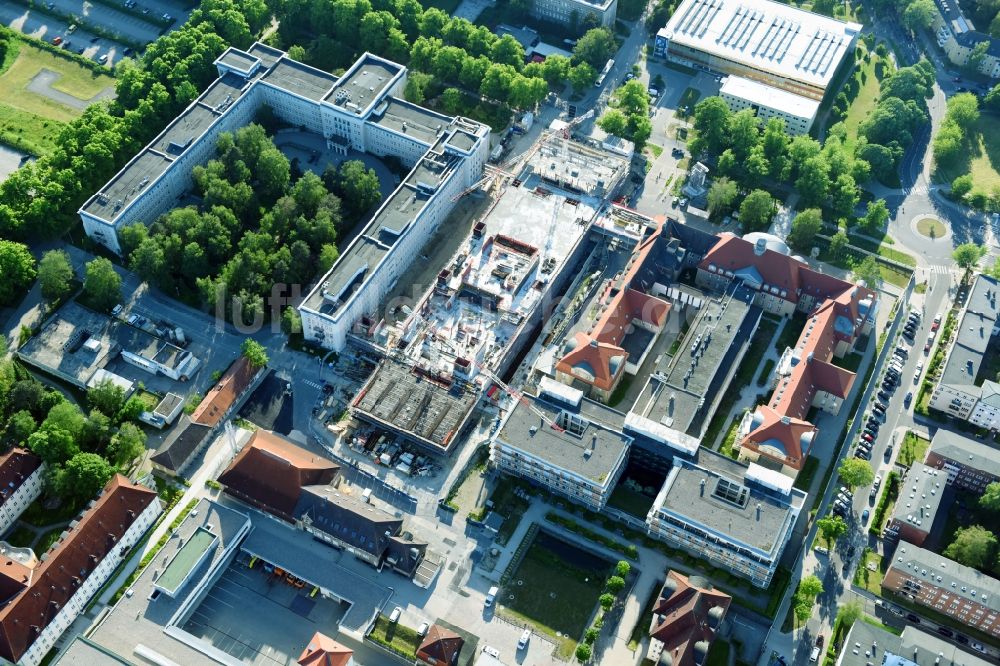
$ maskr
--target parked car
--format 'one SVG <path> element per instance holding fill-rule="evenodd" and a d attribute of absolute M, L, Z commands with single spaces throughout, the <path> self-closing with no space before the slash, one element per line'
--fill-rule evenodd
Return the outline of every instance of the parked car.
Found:
<path fill-rule="evenodd" d="M 906 616 L 907 620 L 916 624 L 920 624 L 920 618 L 916 616 L 916 615 L 912 613 L 908 613 Z"/>
<path fill-rule="evenodd" d="M 878 392 L 877 396 L 880 401 L 887 403 L 889 401 L 891 396 L 884 390 Z"/>
<path fill-rule="evenodd" d="M 863 433 L 862 435 L 862 439 L 866 442 L 870 443 L 874 441 L 874 437 L 871 435 L 867 433 Z"/>
<path fill-rule="evenodd" d="M 861 520 L 862 526 L 868 525 L 867 524 L 870 516 L 870 512 L 869 509 L 864 509 L 861 516 Z"/>
<path fill-rule="evenodd" d="M 942 314 L 938 312 L 935 316 L 933 320 L 931 330 L 936 332 L 941 323 L 942 319 Z"/>
<path fill-rule="evenodd" d="M 986 651 L 983 645 L 979 642 L 973 641 L 970 645 L 971 648 L 980 652 L 986 655 Z"/>
<path fill-rule="evenodd" d="M 102 54 L 98 59 L 99 64 L 104 64 L 106 63 L 108 59 L 108 55 L 106 54 Z"/>
<path fill-rule="evenodd" d="M 954 632 L 950 629 L 943 626 L 939 626 L 936 631 L 943 636 L 950 638 L 954 636 Z"/>
<path fill-rule="evenodd" d="M 877 488 L 880 486 L 882 479 L 881 475 L 876 475 L 874 478 L 873 483 L 873 487 Z"/>
<path fill-rule="evenodd" d="M 51 40 L 53 45 L 58 45 L 62 43 L 63 39 L 61 36 L 56 36 Z"/>
<path fill-rule="evenodd" d="M 499 591 L 498 586 L 494 586 L 488 589 L 488 593 L 485 599 L 484 604 L 485 607 L 488 608 L 492 606 Z"/>
<path fill-rule="evenodd" d="M 518 651 L 526 648 L 530 639 L 531 635 L 531 630 L 526 628 L 522 633 L 517 645 Z"/>
<path fill-rule="evenodd" d="M 904 397 L 904 406 L 908 408 L 912 401 L 913 395 L 912 391 L 908 391 Z"/>
<path fill-rule="evenodd" d="M 390 623 L 397 623 L 401 615 L 402 611 L 401 607 L 397 606 L 393 610 L 390 615 L 389 618 Z"/>
<path fill-rule="evenodd" d="M 969 638 L 962 634 L 957 634 L 954 636 L 954 640 L 959 643 L 965 645 L 969 645 Z"/>
<path fill-rule="evenodd" d="M 891 444 L 887 446 L 885 451 L 883 455 L 884 455 L 884 459 L 887 461 L 891 460 L 891 459 L 893 452 L 893 445 Z"/>
<path fill-rule="evenodd" d="M 426 622 L 424 622 L 418 627 L 417 632 L 420 637 L 425 637 L 429 630 L 429 624 Z"/>
<path fill-rule="evenodd" d="M 483 647 L 482 652 L 487 654 L 499 660 L 500 656 L 499 650 L 493 647 L 487 645 Z"/>

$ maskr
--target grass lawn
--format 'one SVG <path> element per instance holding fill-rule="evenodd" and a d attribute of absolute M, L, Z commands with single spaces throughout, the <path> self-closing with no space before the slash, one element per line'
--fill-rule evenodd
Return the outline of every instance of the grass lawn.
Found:
<path fill-rule="evenodd" d="M 839 367 L 849 370 L 856 373 L 860 365 L 864 358 L 864 354 L 855 352 L 843 357 L 833 357 L 833 363 Z"/>
<path fill-rule="evenodd" d="M 767 385 L 771 378 L 776 362 L 772 359 L 767 359 L 761 367 L 761 370 L 757 380 L 757 385 L 762 387 Z"/>
<path fill-rule="evenodd" d="M 809 455 L 803 465 L 802 469 L 797 476 L 794 483 L 794 487 L 808 492 L 813 479 L 818 469 L 819 463 L 819 459 L 814 456 Z"/>
<path fill-rule="evenodd" d="M 775 341 L 774 347 L 779 354 L 784 352 L 786 348 L 794 348 L 804 328 L 808 318 L 805 314 L 796 312 L 791 319 L 787 321 L 779 336 Z"/>
<path fill-rule="evenodd" d="M 380 615 L 373 630 L 368 637 L 375 642 L 392 649 L 414 660 L 422 639 L 415 630 L 396 623 L 391 623 L 386 615 Z"/>
<path fill-rule="evenodd" d="M 663 147 L 656 144 L 648 143 L 645 148 L 651 153 L 654 158 L 659 158 L 663 151 Z"/>
<path fill-rule="evenodd" d="M 529 502 L 515 493 L 518 484 L 508 479 L 501 479 L 490 497 L 493 504 L 493 510 L 505 518 L 504 522 L 498 532 L 497 540 L 503 545 L 510 539 L 520 522 L 521 517 L 529 506 Z"/>
<path fill-rule="evenodd" d="M 849 105 L 846 116 L 843 121 L 847 132 L 847 143 L 853 146 L 857 139 L 859 124 L 874 111 L 879 93 L 880 80 L 876 75 L 876 67 L 879 62 L 885 63 L 879 71 L 885 76 L 891 73 L 894 69 L 890 60 L 881 58 L 871 51 L 871 61 L 866 64 L 859 59 L 854 77 L 860 79 L 862 72 L 865 77 L 854 100 Z"/>
<path fill-rule="evenodd" d="M 738 458 L 738 453 L 734 447 L 736 438 L 738 434 L 739 426 L 743 418 L 743 414 L 739 414 L 733 421 L 728 430 L 719 449 L 719 453 L 734 459 Z"/>
<path fill-rule="evenodd" d="M 920 462 L 924 460 L 928 448 L 930 444 L 929 440 L 923 438 L 911 431 L 908 431 L 905 436 L 901 445 L 897 460 L 898 464 L 909 467 L 914 462 Z"/>
<path fill-rule="evenodd" d="M 63 531 L 65 531 L 66 527 L 59 527 L 48 531 L 41 535 L 34 549 L 37 556 L 41 556 L 41 554 L 47 552 L 58 540 Z"/>
<path fill-rule="evenodd" d="M 152 411 L 156 406 L 160 402 L 161 398 L 155 394 L 147 390 L 144 389 L 137 392 L 136 396 L 146 407 L 148 411 Z"/>
<path fill-rule="evenodd" d="M 855 573 L 854 584 L 867 590 L 877 595 L 881 596 L 881 583 L 883 576 L 881 565 L 882 557 L 880 554 L 866 550 L 861 561 L 859 564 Z M 874 566 L 874 570 L 868 567 L 869 563 Z"/>
<path fill-rule="evenodd" d="M 729 662 L 730 644 L 723 640 L 714 640 L 711 646 L 706 661 L 706 666 L 728 666 Z"/>
<path fill-rule="evenodd" d="M 27 86 L 43 68 L 57 73 L 61 76 L 51 84 L 54 89 L 82 100 L 88 100 L 103 90 L 114 85 L 114 77 L 95 73 L 67 59 L 12 38 L 0 78 L 0 135 L 10 143 L 42 153 L 51 151 L 54 146 L 54 138 L 64 123 L 79 116 L 81 111 L 51 99 L 41 94 L 28 91 Z"/>
<path fill-rule="evenodd" d="M 11 545 L 15 547 L 26 547 L 31 545 L 35 537 L 35 532 L 27 527 L 19 526 L 7 537 L 6 541 Z"/>
<path fill-rule="evenodd" d="M 525 554 L 524 558 L 503 589 L 498 600 L 506 612 L 531 623 L 540 631 L 558 640 L 560 652 L 572 651 L 588 625 L 595 609 L 611 564 L 544 533 L 540 532 Z"/>
<path fill-rule="evenodd" d="M 693 111 L 695 105 L 698 101 L 701 95 L 700 91 L 692 87 L 688 87 L 684 91 L 681 96 L 678 103 L 678 109 L 679 109 L 685 106 L 689 107 L 689 111 Z"/>
<path fill-rule="evenodd" d="M 48 509 L 43 506 L 41 498 L 34 501 L 21 515 L 21 520 L 35 526 L 41 527 L 56 523 L 64 523 L 74 518 L 79 512 L 79 507 L 71 503 L 64 503 L 54 509 Z"/>
<path fill-rule="evenodd" d="M 988 196 L 993 192 L 994 188 L 1000 187 L 1000 117 L 987 113 L 983 113 L 970 131 L 971 150 L 967 151 L 966 158 L 953 165 L 947 167 L 936 165 L 934 176 L 937 181 L 949 184 L 958 176 L 968 173 L 972 175 L 974 185 L 973 192 L 981 192 Z"/>
<path fill-rule="evenodd" d="M 608 506 L 616 508 L 629 514 L 640 518 L 645 519 L 655 499 L 637 492 L 620 484 L 614 490 L 608 501 Z"/>
<path fill-rule="evenodd" d="M 927 217 L 917 221 L 917 229 L 919 233 L 929 238 L 936 238 L 943 237 L 947 231 L 943 223 L 934 218 Z"/>

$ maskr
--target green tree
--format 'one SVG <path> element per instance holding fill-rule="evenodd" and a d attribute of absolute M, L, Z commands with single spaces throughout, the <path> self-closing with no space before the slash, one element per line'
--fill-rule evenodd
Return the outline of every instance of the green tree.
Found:
<path fill-rule="evenodd" d="M 882 272 L 878 261 L 872 256 L 867 256 L 851 268 L 855 279 L 863 281 L 870 289 L 876 289 L 880 287 L 882 283 Z"/>
<path fill-rule="evenodd" d="M 842 230 L 838 230 L 831 238 L 829 245 L 829 250 L 832 255 L 837 258 L 842 257 L 849 243 L 849 239 L 846 233 Z"/>
<path fill-rule="evenodd" d="M 46 417 L 42 424 L 42 429 L 47 430 L 59 429 L 64 431 L 75 437 L 79 437 L 83 429 L 86 418 L 78 406 L 67 401 L 62 401 L 50 408 Z"/>
<path fill-rule="evenodd" d="M 363 162 L 359 160 L 348 160 L 341 165 L 338 180 L 339 185 L 338 192 L 343 200 L 345 205 L 354 217 L 365 213 L 381 200 L 380 182 L 374 169 L 366 169 Z"/>
<path fill-rule="evenodd" d="M 888 208 L 884 199 L 878 199 L 868 204 L 865 216 L 859 219 L 859 224 L 866 233 L 873 234 L 880 232 L 888 220 L 889 216 Z"/>
<path fill-rule="evenodd" d="M 874 480 L 874 473 L 870 464 L 866 461 L 859 458 L 846 458 L 841 464 L 838 469 L 838 473 L 844 484 L 851 488 L 856 488 L 868 485 Z"/>
<path fill-rule="evenodd" d="M 627 120 L 625 114 L 618 109 L 611 108 L 598 121 L 599 127 L 608 134 L 624 138 L 627 126 Z"/>
<path fill-rule="evenodd" d="M 860 193 L 853 176 L 849 173 L 841 173 L 832 184 L 830 190 L 830 203 L 831 207 L 836 214 L 847 217 L 853 215 L 854 210 L 860 199 Z"/>
<path fill-rule="evenodd" d="M 979 503 L 981 507 L 989 511 L 1000 512 L 1000 481 L 988 484 L 983 494 L 979 499 Z"/>
<path fill-rule="evenodd" d="M 339 256 L 339 251 L 336 245 L 332 244 L 324 244 L 321 249 L 319 256 L 318 263 L 319 272 L 325 272 L 334 264 Z"/>
<path fill-rule="evenodd" d="M 799 591 L 805 595 L 814 599 L 822 593 L 824 589 L 822 583 L 816 575 L 809 575 L 801 580 L 799 586 Z"/>
<path fill-rule="evenodd" d="M 302 324 L 301 317 L 295 307 L 288 307 L 282 312 L 281 323 L 282 329 L 286 334 L 293 335 L 297 335 L 302 333 Z"/>
<path fill-rule="evenodd" d="M 592 650 L 591 646 L 585 643 L 581 643 L 577 645 L 575 652 L 575 656 L 580 663 L 584 663 L 590 660 L 592 656 Z"/>
<path fill-rule="evenodd" d="M 788 165 L 788 148 L 789 138 L 785 128 L 784 121 L 778 118 L 772 118 L 766 123 L 761 141 L 761 146 L 769 168 L 769 175 L 776 179 L 781 178 Z"/>
<path fill-rule="evenodd" d="M 625 582 L 623 578 L 616 575 L 609 578 L 606 584 L 606 589 L 613 594 L 617 594 L 623 590 L 625 586 Z"/>
<path fill-rule="evenodd" d="M 787 239 L 789 245 L 796 249 L 804 251 L 811 247 L 816 236 L 822 230 L 822 214 L 819 209 L 814 208 L 807 209 L 797 214 L 793 220 L 791 230 Z"/>
<path fill-rule="evenodd" d="M 957 199 L 961 200 L 971 191 L 974 185 L 974 182 L 971 174 L 965 174 L 955 178 L 952 182 L 951 187 L 951 194 Z"/>
<path fill-rule="evenodd" d="M 947 557 L 967 566 L 983 570 L 991 568 L 995 563 L 998 542 L 996 536 L 990 531 L 979 525 L 956 529 L 954 540 L 945 549 L 943 554 Z"/>
<path fill-rule="evenodd" d="M 719 97 L 713 96 L 702 100 L 695 106 L 693 124 L 695 136 L 689 143 L 689 148 L 692 156 L 698 157 L 706 153 L 712 155 L 719 155 L 729 143 L 729 130 L 732 117 L 732 113 L 727 103 Z"/>
<path fill-rule="evenodd" d="M 85 276 L 83 290 L 89 302 L 97 309 L 103 311 L 110 311 L 121 299 L 121 278 L 115 270 L 113 265 L 107 258 L 99 257 L 92 260 L 85 265 Z"/>
<path fill-rule="evenodd" d="M 114 418 L 117 423 L 136 422 L 144 411 L 147 411 L 145 404 L 137 396 L 133 396 L 127 399 Z"/>
<path fill-rule="evenodd" d="M 903 12 L 902 17 L 904 25 L 913 32 L 929 29 L 933 23 L 936 10 L 932 0 L 911 0 L 906 6 Z"/>
<path fill-rule="evenodd" d="M 775 201 L 767 191 L 757 189 L 745 197 L 740 206 L 740 222 L 744 233 L 767 230 L 775 211 Z"/>
<path fill-rule="evenodd" d="M 620 560 L 616 563 L 616 567 L 615 571 L 617 576 L 623 578 L 627 577 L 631 569 L 630 563 L 624 560 Z M 1000 501 L 1000 489 L 998 489 L 998 501 Z"/>
<path fill-rule="evenodd" d="M 256 175 L 259 186 L 258 193 L 268 201 L 273 201 L 287 189 L 290 181 L 290 162 L 279 149 L 272 146 L 262 150 L 257 162 Z"/>
<path fill-rule="evenodd" d="M 11 415 L 5 430 L 5 439 L 9 444 L 18 445 L 23 445 L 28 439 L 37 430 L 37 424 L 34 418 L 28 410 L 21 410 Z"/>
<path fill-rule="evenodd" d="M 584 642 L 588 645 L 593 645 L 596 641 L 599 636 L 599 630 L 594 627 L 589 627 L 586 631 L 584 637 Z"/>
<path fill-rule="evenodd" d="M 55 301 L 64 297 L 69 294 L 74 273 L 68 254 L 62 250 L 50 250 L 44 254 L 38 266 L 38 278 L 42 295 L 47 299 Z"/>
<path fill-rule="evenodd" d="M 795 182 L 795 188 L 799 193 L 804 204 L 810 206 L 819 206 L 825 202 L 830 186 L 830 165 L 823 156 L 817 155 L 806 160 L 800 167 L 799 176 Z"/>
<path fill-rule="evenodd" d="M 956 264 L 965 271 L 969 271 L 975 268 L 979 262 L 985 255 L 987 251 L 985 247 L 972 243 L 965 243 L 956 247 L 953 251 L 952 256 Z"/>
<path fill-rule="evenodd" d="M 840 516 L 830 516 L 819 519 L 816 523 L 819 530 L 828 547 L 832 547 L 834 542 L 846 533 L 848 526 Z"/>
<path fill-rule="evenodd" d="M 980 69 L 990 49 L 990 40 L 983 40 L 974 45 L 966 61 L 965 69 L 974 73 L 980 73 Z"/>
<path fill-rule="evenodd" d="M 845 630 L 849 630 L 852 625 L 863 616 L 863 607 L 860 601 L 855 599 L 841 604 L 837 616 Z"/>
<path fill-rule="evenodd" d="M 964 152 L 966 144 L 966 133 L 952 120 L 946 117 L 933 139 L 933 151 L 934 159 L 939 163 L 947 165 L 956 162 Z"/>
<path fill-rule="evenodd" d="M 426 99 L 426 90 L 433 80 L 433 76 L 424 72 L 416 71 L 412 71 L 408 73 L 407 82 L 404 89 L 404 98 L 408 101 L 415 104 L 422 105 Z"/>
<path fill-rule="evenodd" d="M 269 358 L 263 345 L 250 338 L 246 338 L 241 346 L 242 354 L 254 368 L 263 368 L 268 364 Z"/>
<path fill-rule="evenodd" d="M 602 69 L 617 47 L 614 37 L 608 28 L 593 28 L 580 37 L 573 49 L 575 63 L 585 62 L 596 69 Z"/>
<path fill-rule="evenodd" d="M 115 472 L 114 467 L 107 461 L 99 455 L 92 453 L 77 453 L 60 469 L 56 473 L 55 487 L 60 496 L 78 501 L 82 501 L 97 495 L 113 476 Z"/>
<path fill-rule="evenodd" d="M 751 153 L 760 143 L 760 122 L 753 109 L 748 108 L 733 114 L 730 121 L 729 138 L 729 144 L 739 162 L 744 162 Z"/>
<path fill-rule="evenodd" d="M 448 113 L 453 114 L 457 114 L 461 111 L 463 102 L 462 94 L 457 88 L 447 88 L 442 93 L 440 97 L 442 108 Z"/>
<path fill-rule="evenodd" d="M 978 121 L 980 115 L 978 98 L 973 93 L 959 93 L 949 98 L 947 102 L 947 110 L 946 114 L 948 118 L 956 123 L 962 130 L 967 131 Z"/>
<path fill-rule="evenodd" d="M 90 405 L 109 417 L 116 416 L 124 404 L 125 400 L 124 390 L 119 386 L 114 384 L 111 380 L 107 380 L 89 389 L 87 393 L 87 398 Z"/>
<path fill-rule="evenodd" d="M 599 598 L 599 602 L 602 608 L 606 611 L 610 609 L 614 604 L 615 600 L 615 596 L 608 592 L 604 592 Z"/>
<path fill-rule="evenodd" d="M 0 239 L 0 276 L 4 276 L 0 283 L 0 305 L 10 304 L 25 294 L 36 275 L 36 262 L 25 245 L 11 241 Z"/>
<path fill-rule="evenodd" d="M 588 63 L 584 62 L 570 68 L 568 79 L 575 92 L 581 93 L 594 84 L 597 78 L 597 70 Z"/>
<path fill-rule="evenodd" d="M 119 467 L 125 467 L 142 454 L 145 448 L 146 436 L 140 428 L 132 423 L 124 423 L 112 437 L 107 449 L 107 453 L 111 461 Z"/>
<path fill-rule="evenodd" d="M 80 451 L 75 437 L 63 430 L 55 429 L 47 429 L 34 432 L 27 439 L 27 447 L 51 467 L 58 465 L 71 458 Z"/>
<path fill-rule="evenodd" d="M 708 210 L 715 219 L 726 214 L 731 211 L 738 195 L 738 187 L 736 183 L 730 179 L 725 177 L 715 178 L 707 194 Z"/>

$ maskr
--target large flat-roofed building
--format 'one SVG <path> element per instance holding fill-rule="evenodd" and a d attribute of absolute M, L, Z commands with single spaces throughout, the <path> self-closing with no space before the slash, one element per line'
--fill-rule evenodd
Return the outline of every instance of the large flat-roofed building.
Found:
<path fill-rule="evenodd" d="M 739 76 L 732 75 L 725 78 L 718 94 L 734 112 L 749 108 L 764 122 L 772 118 L 783 120 L 788 133 L 793 135 L 808 134 L 816 117 L 820 104 L 818 100 L 789 92 L 762 82 Z"/>
<path fill-rule="evenodd" d="M 950 431 L 939 428 L 934 435 L 925 461 L 926 465 L 942 470 L 947 475 L 948 483 L 956 488 L 980 495 L 990 483 L 1000 481 L 1000 453 L 997 449 Z"/>
<path fill-rule="evenodd" d="M 725 2 L 721 0 L 684 0 L 656 36 L 653 53 L 677 63 L 725 75 L 736 75 L 814 100 L 821 101 L 842 63 L 851 56 L 862 25 L 855 23 L 848 23 L 769 0 L 744 0 L 740 2 Z"/>
<path fill-rule="evenodd" d="M 972 627 L 1000 639 L 1000 581 L 929 550 L 901 541 L 882 580 L 882 588 L 902 596 L 912 603 L 927 607 L 950 617 L 960 624 Z"/>
<path fill-rule="evenodd" d="M 627 454 L 632 438 L 622 432 L 625 416 L 610 408 L 584 398 L 582 393 L 545 377 L 538 397 L 528 397 L 515 403 L 493 439 L 491 447 L 491 461 L 503 472 L 519 476 L 598 511 L 605 506 L 626 464 Z"/>
<path fill-rule="evenodd" d="M 929 406 L 953 417 L 967 421 L 978 427 L 1000 430 L 1000 386 L 990 378 L 984 379 L 979 376 L 984 357 L 1000 333 L 1000 281 L 990 276 L 980 274 L 976 276 L 956 325 L 956 336 L 932 394 Z"/>
<path fill-rule="evenodd" d="M 793 487 L 793 480 L 778 472 L 753 464 L 747 466 L 720 454 L 703 448 L 695 461 L 677 457 L 647 517 L 649 533 L 671 545 L 747 579 L 757 587 L 768 587 L 806 499 L 806 493 Z"/>
<path fill-rule="evenodd" d="M 855 621 L 846 637 L 837 657 L 836 666 L 868 666 L 872 664 L 880 664 L 896 666 L 989 666 L 993 662 L 953 642 L 910 625 L 904 627 L 901 634 L 893 633 L 866 621 Z"/>
<path fill-rule="evenodd" d="M 611 28 L 615 23 L 618 0 L 535 0 L 531 5 L 530 15 L 545 21 L 571 27 L 584 25 L 583 21 L 589 16 L 594 16 L 600 26 Z"/>
<path fill-rule="evenodd" d="M 922 547 L 928 536 L 940 529 L 945 513 L 940 511 L 942 501 L 947 484 L 947 476 L 942 471 L 915 461 L 900 481 L 898 496 L 884 534 L 889 539 L 898 539 Z"/>
<path fill-rule="evenodd" d="M 282 51 L 257 43 L 246 51 L 230 48 L 215 61 L 220 77 L 79 210 L 87 235 L 116 253 L 121 252 L 117 234 L 125 226 L 138 223 L 149 224 L 176 204 L 192 185 L 192 167 L 205 163 L 213 155 L 219 133 L 233 131 L 250 123 L 258 110 L 266 105 L 282 120 L 324 137 L 329 147 L 345 155 L 348 148 L 382 157 L 393 156 L 413 170 L 376 215 L 364 233 L 343 252 L 332 273 L 343 277 L 342 289 L 330 289 L 328 277 L 317 290 L 325 296 L 303 312 L 305 338 L 331 348 L 342 348 L 343 336 L 317 325 L 314 317 L 338 310 L 353 293 L 354 278 L 376 272 L 378 261 L 395 249 L 405 253 L 413 249 L 404 236 L 410 224 L 419 228 L 418 236 L 433 230 L 453 207 L 452 197 L 479 180 L 488 155 L 488 127 L 467 119 L 445 116 L 398 99 L 406 84 L 407 68 L 366 52 L 340 78 L 292 60 Z M 382 248 L 382 253 L 367 253 L 357 251 L 370 243 Z M 368 292 L 387 287 L 395 277 L 389 276 Z M 325 297 L 329 296 L 331 311 L 322 312 Z"/>

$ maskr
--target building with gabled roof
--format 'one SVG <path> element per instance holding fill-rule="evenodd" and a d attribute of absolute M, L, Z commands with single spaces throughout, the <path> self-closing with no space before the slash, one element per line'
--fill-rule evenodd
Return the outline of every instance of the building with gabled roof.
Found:
<path fill-rule="evenodd" d="M 229 466 L 217 479 L 225 488 L 225 492 L 250 505 L 291 522 L 303 488 L 312 485 L 324 485 L 334 482 L 341 467 L 326 458 L 313 454 L 271 431 L 258 429 Z"/>
<path fill-rule="evenodd" d="M 877 308 L 877 294 L 861 285 L 854 285 L 838 278 L 812 270 L 804 262 L 769 244 L 765 237 L 755 237 L 755 243 L 731 234 L 721 234 L 718 243 L 705 256 L 698 267 L 698 283 L 721 289 L 734 281 L 756 290 L 755 302 L 769 312 L 785 316 L 807 311 L 809 316 L 795 347 L 783 350 L 772 381 L 774 391 L 768 403 L 749 412 L 743 417 L 736 437 L 741 459 L 775 469 L 794 478 L 802 468 L 818 430 L 805 420 L 811 408 L 816 407 L 832 414 L 838 413 L 853 386 L 855 374 L 832 363 L 832 359 L 850 353 L 860 337 L 871 333 Z"/>
<path fill-rule="evenodd" d="M 15 447 L 0 457 L 0 533 L 4 533 L 30 504 L 41 494 L 45 469 L 42 459 L 23 448 Z"/>
<path fill-rule="evenodd" d="M 241 355 L 226 371 L 216 384 L 212 387 L 191 415 L 192 422 L 206 426 L 215 427 L 229 414 L 233 407 L 253 383 L 258 374 L 264 371 L 254 367 L 245 356 Z"/>
<path fill-rule="evenodd" d="M 5 586 L 13 595 L 0 609 L 0 657 L 25 666 L 37 666 L 62 634 L 83 611 L 92 595 L 100 589 L 135 544 L 155 521 L 163 509 L 154 491 L 117 474 L 108 483 L 101 494 L 78 519 L 74 521 L 36 568 L 27 573 L 24 566 L 17 567 L 15 586 Z"/>
<path fill-rule="evenodd" d="M 300 666 L 353 666 L 353 650 L 317 631 L 303 651 L 297 662 Z"/>
<path fill-rule="evenodd" d="M 699 666 L 705 663 L 709 650 L 720 629 L 732 600 L 730 596 L 717 590 L 705 579 L 695 576 L 686 576 L 672 570 L 667 573 L 664 585 L 654 606 L 647 657 L 651 662 L 668 666 Z"/>
<path fill-rule="evenodd" d="M 458 634 L 438 624 L 432 624 L 422 641 L 416 653 L 417 659 L 432 666 L 455 666 L 458 662 L 460 655 L 465 643 L 464 639 Z"/>

